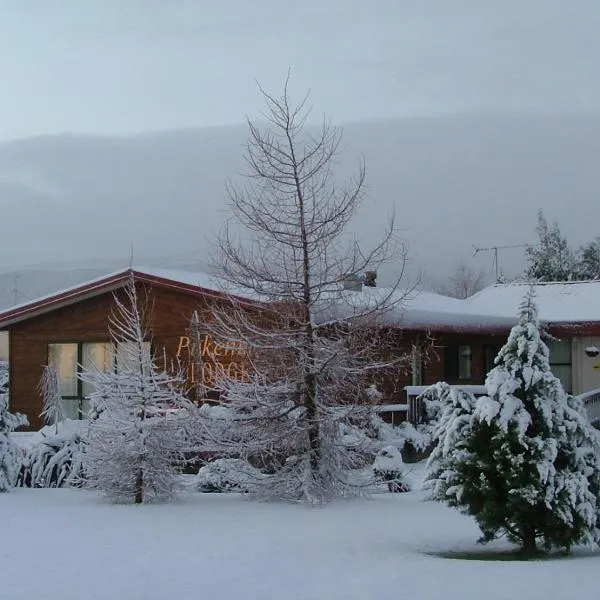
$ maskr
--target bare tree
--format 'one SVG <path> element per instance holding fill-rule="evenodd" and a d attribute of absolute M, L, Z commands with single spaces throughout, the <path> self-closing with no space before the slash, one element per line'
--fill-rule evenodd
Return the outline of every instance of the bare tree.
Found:
<path fill-rule="evenodd" d="M 204 322 L 205 334 L 216 336 L 222 344 L 232 344 L 240 353 L 243 346 L 244 374 L 218 369 L 212 386 L 220 389 L 233 416 L 231 436 L 225 442 L 233 453 L 260 460 L 272 470 L 272 476 L 261 481 L 261 491 L 272 497 L 314 502 L 351 491 L 352 486 L 345 469 L 356 465 L 360 451 L 341 438 L 344 430 L 366 414 L 367 386 L 386 370 L 398 368 L 400 357 L 381 356 L 389 331 L 381 327 L 383 318 L 403 299 L 396 285 L 386 289 L 373 288 L 374 274 L 384 261 L 395 257 L 403 268 L 406 256 L 405 248 L 395 240 L 393 218 L 386 224 L 381 241 L 365 253 L 349 230 L 363 198 L 365 171 L 362 162 L 354 178 L 338 186 L 332 172 L 340 151 L 341 131 L 325 121 L 315 134 L 305 125 L 309 112 L 305 99 L 298 104 L 291 104 L 287 82 L 280 98 L 261 90 L 266 103 L 264 127 L 249 120 L 245 185 L 228 184 L 229 205 L 233 215 L 220 236 L 212 269 L 228 283 L 231 300 Z M 358 292 L 345 289 L 349 280 L 358 287 L 367 270 L 369 286 Z M 254 300 L 254 304 L 234 299 L 241 296 Z"/>
<path fill-rule="evenodd" d="M 158 368 L 150 350 L 150 343 L 144 325 L 146 308 L 140 309 L 133 275 L 125 290 L 125 300 L 114 295 L 115 309 L 110 319 L 110 334 L 116 354 L 116 369 L 105 372 L 95 368 L 84 372 L 81 377 L 93 386 L 94 392 L 90 395 L 91 417 L 88 434 L 85 464 L 88 487 L 99 490 L 115 501 L 140 503 L 171 498 L 176 488 L 177 462 L 186 443 L 180 424 L 191 406 L 181 393 L 183 381 L 179 375 L 170 375 Z"/>
<path fill-rule="evenodd" d="M 456 298 L 463 299 L 468 298 L 485 287 L 485 276 L 482 270 L 477 271 L 468 265 L 461 259 L 449 279 L 447 283 L 439 288 L 440 293 Z"/>

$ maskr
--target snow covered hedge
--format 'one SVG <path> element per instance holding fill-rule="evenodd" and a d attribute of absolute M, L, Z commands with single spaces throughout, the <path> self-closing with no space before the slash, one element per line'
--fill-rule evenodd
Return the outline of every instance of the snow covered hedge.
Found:
<path fill-rule="evenodd" d="M 411 489 L 406 481 L 403 460 L 400 452 L 395 446 L 387 446 L 380 450 L 376 456 L 372 468 L 375 477 L 380 481 L 385 482 L 390 492 L 406 492 Z"/>
<path fill-rule="evenodd" d="M 8 409 L 8 394 L 4 393 L 0 393 L 0 492 L 6 492 L 15 485 L 19 473 L 21 456 L 19 448 L 11 438 L 9 434 L 19 427 L 27 424 L 27 418 L 23 415 L 10 413 Z"/>
<path fill-rule="evenodd" d="M 256 485 L 262 481 L 268 476 L 245 461 L 241 459 L 233 459 L 221 458 L 213 461 L 201 467 L 198 473 L 196 483 L 196 489 L 201 492 L 236 492 L 247 493 L 253 491 Z"/>
<path fill-rule="evenodd" d="M 87 421 L 64 420 L 56 425 L 48 426 L 39 431 L 33 444 L 27 448 L 23 448 L 22 464 L 17 485 L 25 487 L 33 487 L 37 488 L 48 487 L 79 486 L 83 483 L 85 477 L 84 460 L 85 433 L 87 428 Z"/>

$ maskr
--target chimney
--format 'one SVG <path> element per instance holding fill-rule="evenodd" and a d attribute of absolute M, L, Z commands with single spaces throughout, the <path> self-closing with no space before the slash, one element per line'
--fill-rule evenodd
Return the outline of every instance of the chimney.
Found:
<path fill-rule="evenodd" d="M 364 277 L 364 285 L 367 287 L 376 287 L 377 271 L 371 271 L 366 271 Z"/>
<path fill-rule="evenodd" d="M 344 290 L 351 291 L 362 291 L 363 279 L 362 277 L 356 274 L 350 274 L 344 277 L 343 286 Z"/>

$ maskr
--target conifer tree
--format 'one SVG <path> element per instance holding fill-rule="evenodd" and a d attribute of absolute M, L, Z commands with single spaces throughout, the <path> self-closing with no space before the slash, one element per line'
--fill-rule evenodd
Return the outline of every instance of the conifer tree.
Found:
<path fill-rule="evenodd" d="M 577 277 L 581 280 L 596 280 L 600 279 L 600 237 L 596 237 L 594 240 L 583 246 L 579 250 L 577 260 Z"/>
<path fill-rule="evenodd" d="M 125 290 L 125 300 L 115 295 L 114 300 L 116 307 L 110 319 L 110 335 L 118 355 L 117 370 L 106 372 L 95 369 L 82 373 L 82 379 L 92 384 L 94 391 L 90 396 L 91 414 L 85 457 L 87 487 L 101 491 L 112 501 L 140 503 L 169 500 L 176 491 L 177 462 L 182 456 L 185 440 L 182 434 L 182 420 L 176 413 L 185 414 L 192 406 L 181 393 L 182 380 L 178 375 L 172 376 L 159 369 L 150 351 L 147 334 L 143 324 L 145 311 L 140 309 L 133 275 Z"/>
<path fill-rule="evenodd" d="M 518 544 L 526 555 L 537 552 L 539 541 L 546 550 L 553 548 L 569 549 L 576 543 L 599 544 L 600 440 L 597 432 L 588 422 L 581 401 L 566 395 L 559 380 L 550 371 L 548 347 L 541 339 L 533 288 L 521 304 L 519 324 L 512 329 L 507 342 L 496 358 L 496 365 L 486 378 L 487 395 L 471 403 L 460 402 L 456 394 L 446 394 L 442 402 L 442 416 L 436 435 L 438 444 L 428 463 L 427 484 L 432 491 L 432 498 L 458 508 L 464 513 L 474 516 L 483 534 L 481 541 L 489 541 L 501 535 Z"/>
<path fill-rule="evenodd" d="M 562 234 L 556 222 L 549 225 L 542 211 L 539 211 L 536 231 L 539 237 L 539 244 L 533 247 L 528 247 L 526 251 L 528 264 L 525 274 L 528 279 L 545 282 L 577 280 L 575 256 L 566 239 Z"/>

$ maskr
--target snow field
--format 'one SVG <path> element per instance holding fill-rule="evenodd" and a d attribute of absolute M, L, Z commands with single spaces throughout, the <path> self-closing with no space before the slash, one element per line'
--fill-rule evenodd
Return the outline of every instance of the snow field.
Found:
<path fill-rule="evenodd" d="M 427 554 L 443 550 L 476 549 L 479 531 L 473 521 L 449 508 L 423 500 L 423 492 L 377 495 L 371 498 L 338 501 L 322 508 L 276 503 L 255 503 L 235 494 L 205 494 L 186 492 L 173 505 L 111 505 L 92 492 L 73 489 L 17 489 L 0 496 L 0 511 L 4 517 L 0 554 L 1 574 L 0 598 L 8 600 L 241 600 L 397 600 L 403 598 L 419 600 L 503 600 L 528 597 L 562 600 L 576 594 L 578 600 L 596 599 L 600 556 L 578 549 L 572 558 L 535 562 L 504 562 L 451 560 Z M 411 475 L 418 480 L 419 469 Z"/>

